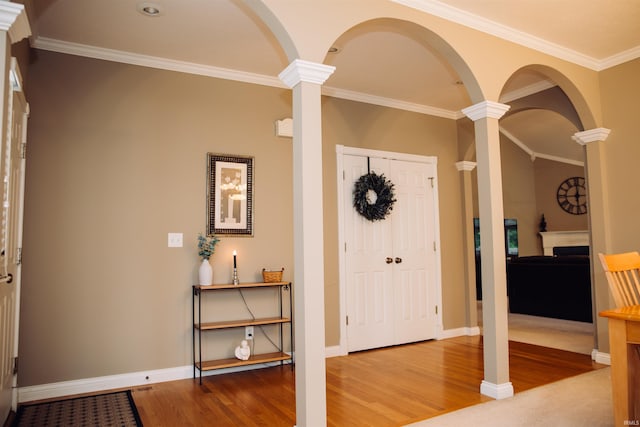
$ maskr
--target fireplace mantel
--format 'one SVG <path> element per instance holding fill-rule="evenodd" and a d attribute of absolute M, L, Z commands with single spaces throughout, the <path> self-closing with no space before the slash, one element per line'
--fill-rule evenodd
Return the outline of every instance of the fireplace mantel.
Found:
<path fill-rule="evenodd" d="M 587 230 L 580 230 L 578 231 L 560 231 L 542 232 L 538 233 L 542 236 L 542 242 L 544 253 L 544 255 L 553 255 L 553 247 L 574 246 L 589 246 L 589 235 Z"/>

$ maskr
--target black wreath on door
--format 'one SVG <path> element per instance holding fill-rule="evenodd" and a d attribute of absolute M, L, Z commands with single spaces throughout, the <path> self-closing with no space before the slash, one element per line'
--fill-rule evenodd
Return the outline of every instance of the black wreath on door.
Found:
<path fill-rule="evenodd" d="M 392 209 L 395 202 L 394 185 L 391 181 L 387 180 L 383 173 L 379 175 L 374 172 L 369 172 L 358 179 L 355 184 L 353 192 L 353 205 L 357 212 L 370 221 L 376 221 L 385 219 Z"/>

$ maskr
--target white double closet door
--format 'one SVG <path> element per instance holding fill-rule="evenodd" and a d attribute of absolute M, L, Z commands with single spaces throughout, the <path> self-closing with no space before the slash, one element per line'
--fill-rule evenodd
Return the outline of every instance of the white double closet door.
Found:
<path fill-rule="evenodd" d="M 344 172 L 343 189 L 346 299 L 347 315 L 347 348 L 348 352 L 432 339 L 437 336 L 439 284 L 437 214 L 436 163 L 434 158 L 426 162 L 398 160 L 344 154 L 343 159 Z M 353 193 L 354 183 L 369 170 L 383 175 L 394 184 L 396 201 L 390 215 L 379 221 L 369 221 L 358 213 L 353 206 Z"/>

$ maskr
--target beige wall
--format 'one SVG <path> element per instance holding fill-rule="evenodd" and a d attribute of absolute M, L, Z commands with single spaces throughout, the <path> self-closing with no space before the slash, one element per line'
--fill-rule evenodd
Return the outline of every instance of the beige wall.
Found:
<path fill-rule="evenodd" d="M 337 345 L 340 338 L 338 334 L 339 323 L 337 302 L 339 297 L 338 278 L 338 249 L 337 221 L 336 144 L 347 146 L 438 157 L 438 185 L 441 233 L 443 314 L 444 329 L 464 327 L 465 316 L 463 304 L 464 298 L 464 285 L 462 253 L 460 175 L 454 166 L 457 160 L 456 121 L 333 98 L 323 98 L 323 150 L 325 230 L 325 261 L 327 346 Z"/>
<path fill-rule="evenodd" d="M 292 234 L 291 139 L 274 137 L 274 120 L 290 116 L 290 95 L 288 91 L 38 51 L 31 69 L 31 107 L 24 251 L 23 306 L 21 324 L 21 386 L 188 365 L 191 361 L 191 285 L 195 282 L 198 262 L 195 238 L 205 227 L 206 152 L 255 156 L 255 236 L 251 238 L 223 238 L 212 260 L 215 282 L 229 282 L 231 277 L 231 251 L 238 250 L 240 281 L 258 280 L 261 267 L 285 267 L 285 278 L 292 278 Z M 326 305 L 326 346 L 339 344 L 339 315 L 335 150 L 337 144 L 434 156 L 438 157 L 442 250 L 444 328 L 464 327 L 465 313 L 457 302 L 464 299 L 461 250 L 459 175 L 454 166 L 457 156 L 455 121 L 324 97 L 324 170 Z M 237 294 L 232 293 L 210 301 L 212 321 L 244 311 Z M 229 356 L 240 338 L 239 334 L 223 333 L 207 342 L 204 349 L 214 357 Z M 268 311 L 275 299 L 270 295 L 260 295 L 249 301 L 253 309 Z M 184 232 L 185 248 L 167 248 L 167 232 Z"/>
<path fill-rule="evenodd" d="M 640 58 L 625 64 L 601 72 L 601 83 L 604 117 L 604 126 L 612 130 L 604 145 L 605 166 L 607 173 L 607 200 L 612 220 L 609 229 L 610 252 L 618 252 L 640 250 L 640 222 L 637 217 L 640 210 L 640 198 L 636 189 L 638 181 L 638 162 L 640 158 L 640 144 L 638 144 L 638 127 L 640 91 Z"/>
<path fill-rule="evenodd" d="M 255 157 L 255 236 L 251 238 L 223 238 L 212 259 L 215 282 L 231 282 L 231 251 L 238 250 L 240 281 L 258 281 L 262 267 L 285 267 L 285 279 L 292 278 L 292 140 L 274 136 L 274 120 L 290 116 L 290 91 L 39 51 L 31 67 L 29 99 L 31 107 L 28 154 L 20 349 L 20 386 L 187 365 L 191 364 L 191 285 L 196 282 L 198 262 L 196 236 L 205 230 L 206 152 L 214 152 Z M 216 311 L 210 320 L 226 316 L 247 317 L 237 293 L 216 298 Z M 243 334 L 241 330 L 223 345 L 207 345 L 213 355 L 232 353 Z M 184 248 L 167 248 L 167 232 L 184 232 Z M 249 301 L 255 311 L 268 310 L 273 300 L 268 297 Z"/>
<path fill-rule="evenodd" d="M 573 215 L 566 212 L 560 207 L 557 201 L 557 190 L 559 186 L 565 179 L 576 176 L 586 177 L 585 171 L 584 167 L 566 164 L 538 158 L 535 162 L 535 178 L 538 219 L 544 213 L 547 224 L 547 231 L 589 230 L 588 215 Z"/>
<path fill-rule="evenodd" d="M 241 281 L 256 280 L 263 266 L 285 266 L 285 278 L 292 278 L 291 140 L 274 137 L 273 121 L 291 115 L 290 91 L 74 57 L 38 51 L 29 71 L 29 100 L 31 107 L 26 204 L 20 356 L 21 364 L 20 386 L 187 365 L 191 364 L 191 284 L 195 282 L 197 263 L 195 236 L 205 228 L 205 156 L 208 151 L 256 157 L 256 232 L 254 238 L 225 238 L 213 259 L 216 282 L 230 280 L 230 253 L 238 249 Z M 329 98 L 323 99 L 326 315 L 326 346 L 339 343 L 337 264 L 335 144 L 438 156 L 444 329 L 464 326 L 460 174 L 453 164 L 461 159 L 454 121 Z M 637 91 L 638 61 L 603 72 L 604 107 L 611 132 L 606 151 L 613 191 L 628 183 L 635 151 L 632 113 Z M 612 238 L 616 248 L 631 247 L 640 234 L 628 208 L 629 200 L 616 192 L 611 208 L 617 223 Z M 220 299 L 225 308 L 215 313 L 223 317 L 244 310 L 234 294 Z M 211 352 L 230 353 L 238 336 L 225 336 L 207 346 Z M 167 249 L 167 232 L 185 232 L 185 248 Z M 502 168 L 518 170 L 522 155 L 510 150 L 504 155 L 515 160 Z M 268 310 L 273 298 L 264 296 L 254 301 L 260 309 Z M 529 190 L 532 184 L 521 177 L 508 181 Z M 518 199 L 507 209 L 523 209 L 531 201 Z"/>

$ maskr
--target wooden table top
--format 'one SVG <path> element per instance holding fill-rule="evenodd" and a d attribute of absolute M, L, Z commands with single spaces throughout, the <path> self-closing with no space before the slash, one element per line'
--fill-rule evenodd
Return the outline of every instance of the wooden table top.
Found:
<path fill-rule="evenodd" d="M 631 321 L 640 322 L 640 305 L 636 305 L 632 306 L 623 307 L 599 312 L 599 316 L 617 319 Z"/>

